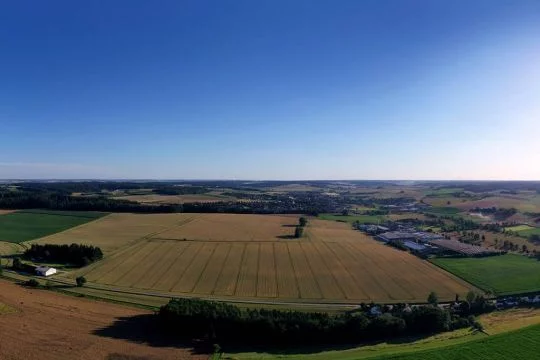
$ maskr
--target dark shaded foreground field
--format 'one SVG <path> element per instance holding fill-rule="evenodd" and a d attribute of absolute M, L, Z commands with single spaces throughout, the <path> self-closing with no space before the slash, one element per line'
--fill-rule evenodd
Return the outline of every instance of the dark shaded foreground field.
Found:
<path fill-rule="evenodd" d="M 208 355 L 199 353 L 193 349 L 166 338 L 160 338 L 149 322 L 151 312 L 126 307 L 118 305 L 75 298 L 43 290 L 31 290 L 12 283 L 0 280 L 0 303 L 8 306 L 15 311 L 0 313 L 0 359 L 5 360 L 46 360 L 67 359 L 146 360 L 169 359 L 207 359 Z"/>

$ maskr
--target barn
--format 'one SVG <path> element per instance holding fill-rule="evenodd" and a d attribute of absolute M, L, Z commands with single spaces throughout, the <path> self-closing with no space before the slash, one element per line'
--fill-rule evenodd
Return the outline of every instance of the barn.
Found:
<path fill-rule="evenodd" d="M 35 270 L 37 274 L 38 275 L 47 277 L 57 273 L 57 270 L 54 268 L 46 266 L 37 266 Z"/>

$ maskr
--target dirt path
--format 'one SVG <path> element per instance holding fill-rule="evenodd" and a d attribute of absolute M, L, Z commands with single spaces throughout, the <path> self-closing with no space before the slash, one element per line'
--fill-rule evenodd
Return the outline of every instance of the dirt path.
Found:
<path fill-rule="evenodd" d="M 26 289 L 12 283 L 0 279 L 0 303 L 15 309 L 15 312 L 0 314 L 0 359 L 5 360 L 39 360 L 67 359 L 146 360 L 171 359 L 207 359 L 208 355 L 196 355 L 190 348 L 175 346 L 156 335 L 150 312 L 107 303 L 75 298 L 47 291 Z"/>

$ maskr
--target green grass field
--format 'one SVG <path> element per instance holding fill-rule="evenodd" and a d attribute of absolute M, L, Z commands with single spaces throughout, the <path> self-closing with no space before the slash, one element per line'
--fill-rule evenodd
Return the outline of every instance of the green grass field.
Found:
<path fill-rule="evenodd" d="M 375 224 L 387 220 L 387 217 L 383 215 L 346 215 L 348 216 L 333 214 L 320 214 L 318 217 L 319 219 L 326 220 L 338 221 L 350 223 L 355 223 L 353 222 L 358 221 L 361 223 L 371 223 Z"/>
<path fill-rule="evenodd" d="M 504 334 L 496 335 L 462 344 L 442 348 L 423 351 L 407 354 L 376 357 L 373 359 L 416 360 L 492 360 L 523 359 L 537 359 L 539 355 L 540 343 L 540 326 L 537 325 Z"/>
<path fill-rule="evenodd" d="M 425 210 L 426 213 L 430 213 L 438 215 L 453 215 L 457 214 L 462 211 L 461 210 L 457 208 L 448 206 L 450 207 L 441 206 L 437 207 L 438 206 L 432 206 L 434 207 L 430 207 Z"/>
<path fill-rule="evenodd" d="M 428 191 L 425 195 L 430 197 L 445 196 L 453 195 L 453 194 L 462 192 L 465 189 L 461 188 L 440 188 L 440 189 Z"/>
<path fill-rule="evenodd" d="M 480 288 L 486 291 L 490 291 L 498 295 L 505 295 L 537 291 L 540 291 L 540 261 L 519 255 L 507 254 L 507 255 L 478 258 L 435 258 L 430 261 L 448 271 Z"/>
<path fill-rule="evenodd" d="M 540 228 L 535 227 L 527 225 L 516 225 L 518 226 L 513 226 L 505 228 L 506 231 L 511 231 L 517 233 L 518 235 L 527 237 L 534 234 L 540 235 Z"/>
<path fill-rule="evenodd" d="M 0 215 L 0 241 L 19 243 L 26 241 L 35 239 L 62 231 L 83 224 L 101 217 L 107 215 L 106 213 L 94 212 L 75 212 L 61 211 L 37 210 L 26 210 Z"/>

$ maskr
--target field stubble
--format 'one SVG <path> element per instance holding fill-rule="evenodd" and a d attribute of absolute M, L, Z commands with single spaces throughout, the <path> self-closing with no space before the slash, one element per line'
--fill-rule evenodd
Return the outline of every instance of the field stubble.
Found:
<path fill-rule="evenodd" d="M 298 217 L 250 215 L 196 214 L 179 214 L 164 217 L 163 222 L 144 220 L 145 215 L 132 215 L 135 229 L 130 229 L 123 217 L 117 219 L 131 236 L 121 237 L 124 247 L 110 254 L 103 261 L 75 272 L 71 276 L 84 274 L 90 282 L 119 287 L 161 292 L 166 294 L 255 300 L 259 299 L 308 302 L 347 303 L 364 302 L 423 302 L 431 290 L 437 292 L 441 300 L 452 300 L 456 294 L 464 295 L 471 287 L 464 282 L 436 267 L 407 253 L 388 247 L 354 230 L 347 224 L 313 219 L 307 229 L 305 237 L 299 240 L 280 238 L 280 234 L 291 232 Z M 146 232 L 136 234 L 143 227 Z M 86 227 L 87 232 L 92 232 L 91 227 Z"/>

